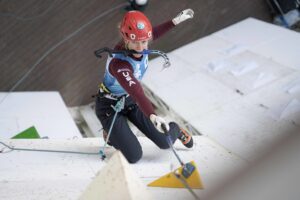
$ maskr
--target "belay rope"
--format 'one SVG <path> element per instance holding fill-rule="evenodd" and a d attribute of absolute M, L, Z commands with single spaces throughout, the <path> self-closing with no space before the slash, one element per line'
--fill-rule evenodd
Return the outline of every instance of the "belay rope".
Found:
<path fill-rule="evenodd" d="M 116 119 L 117 114 L 124 108 L 125 102 L 125 96 L 123 96 L 116 104 L 115 106 L 110 105 L 112 106 L 112 107 L 115 111 L 115 113 L 111 124 L 109 130 L 107 138 L 106 137 L 105 143 L 102 149 L 103 150 L 100 150 L 101 159 L 104 160 L 106 158 L 105 151 L 106 146 L 109 140 L 110 135 L 114 124 Z"/>
<path fill-rule="evenodd" d="M 158 50 L 143 50 L 142 52 L 138 52 L 133 50 L 114 50 L 107 47 L 106 47 L 99 49 L 94 52 L 96 57 L 101 58 L 102 56 L 101 54 L 105 52 L 107 52 L 111 58 L 112 56 L 113 58 L 113 54 L 122 54 L 126 56 L 128 56 L 134 54 L 156 54 L 162 57 L 163 57 L 164 60 L 163 69 L 170 67 L 171 64 L 169 59 L 167 55 L 163 52 Z"/>
<path fill-rule="evenodd" d="M 91 155 L 98 155 L 100 154 L 102 160 L 104 160 L 106 157 L 105 153 L 105 149 L 111 133 L 117 114 L 124 108 L 125 100 L 125 96 L 124 96 L 115 104 L 117 105 L 111 107 L 115 110 L 115 113 L 108 133 L 108 137 L 106 138 L 105 143 L 103 147 L 99 152 L 95 153 L 84 152 L 76 151 L 71 151 L 55 150 L 39 149 L 21 148 L 16 148 L 5 143 L 0 141 L 0 143 L 11 151 L 17 150 L 20 151 L 26 151 L 43 152 L 62 153 L 80 154 Z M 1 149 L 0 153 L 7 153 L 2 150 Z"/>

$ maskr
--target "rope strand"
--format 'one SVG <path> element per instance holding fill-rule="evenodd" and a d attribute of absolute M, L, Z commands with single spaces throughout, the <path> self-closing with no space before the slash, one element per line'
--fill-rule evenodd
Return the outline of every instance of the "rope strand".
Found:
<path fill-rule="evenodd" d="M 4 145 L 6 147 L 12 151 L 16 151 L 14 150 L 21 151 L 28 151 L 39 152 L 43 152 L 60 153 L 67 153 L 76 154 L 93 155 L 99 155 L 99 152 L 96 153 L 92 152 L 88 152 L 72 151 L 56 150 L 39 149 L 23 148 L 16 148 L 12 146 L 8 145 L 5 143 L 0 141 L 0 144 Z M 3 153 L 3 149 L 2 149 L 0 153 Z"/>
<path fill-rule="evenodd" d="M 115 104 L 117 105 L 111 107 L 115 110 L 115 113 L 111 124 L 109 130 L 108 135 L 105 141 L 105 143 L 102 150 L 100 150 L 101 159 L 104 160 L 106 158 L 105 151 L 106 146 L 109 140 L 109 138 L 111 134 L 112 129 L 116 119 L 118 113 L 124 108 L 125 102 L 125 96 L 124 96 Z"/>

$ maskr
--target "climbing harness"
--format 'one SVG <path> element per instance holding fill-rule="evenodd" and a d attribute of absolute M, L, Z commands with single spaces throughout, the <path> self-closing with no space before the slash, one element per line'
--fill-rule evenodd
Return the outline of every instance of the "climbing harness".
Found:
<path fill-rule="evenodd" d="M 105 98 L 113 100 L 118 100 L 122 97 L 124 96 L 127 97 L 130 95 L 126 94 L 128 95 L 123 95 L 119 96 L 112 94 L 102 82 L 100 85 L 99 83 L 98 89 L 99 87 L 97 94 L 93 95 L 92 94 L 92 98 L 97 97 L 97 96 L 101 98 L 105 97 Z"/>

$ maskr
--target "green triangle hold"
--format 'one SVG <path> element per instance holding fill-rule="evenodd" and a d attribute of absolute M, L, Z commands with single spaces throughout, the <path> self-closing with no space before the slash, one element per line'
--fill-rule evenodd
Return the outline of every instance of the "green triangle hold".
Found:
<path fill-rule="evenodd" d="M 11 138 L 12 139 L 36 139 L 40 138 L 40 136 L 37 131 L 35 127 L 33 126 L 29 128 L 16 135 Z"/>

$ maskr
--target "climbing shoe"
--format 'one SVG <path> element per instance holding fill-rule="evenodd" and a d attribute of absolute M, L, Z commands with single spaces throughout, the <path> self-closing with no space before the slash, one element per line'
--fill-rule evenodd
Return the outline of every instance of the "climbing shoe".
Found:
<path fill-rule="evenodd" d="M 187 147 L 188 148 L 194 147 L 193 146 L 193 139 L 191 135 L 185 130 L 182 128 L 180 128 L 180 134 L 178 138 L 179 138 L 183 145 Z"/>

